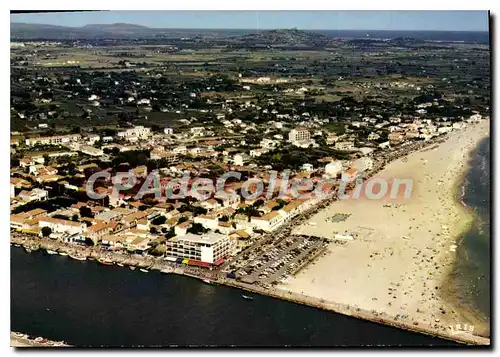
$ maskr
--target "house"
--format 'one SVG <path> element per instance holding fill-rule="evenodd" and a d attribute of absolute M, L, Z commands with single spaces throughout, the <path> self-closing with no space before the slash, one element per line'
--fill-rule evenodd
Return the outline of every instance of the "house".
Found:
<path fill-rule="evenodd" d="M 220 203 L 216 200 L 213 198 L 209 199 L 200 203 L 200 206 L 208 210 L 216 210 L 222 207 Z"/>
<path fill-rule="evenodd" d="M 262 231 L 268 232 L 272 231 L 280 226 L 284 222 L 284 218 L 280 213 L 276 211 L 269 212 L 271 213 L 266 214 L 261 217 L 256 217 L 252 216 L 250 221 L 254 228 L 264 230 Z"/>
<path fill-rule="evenodd" d="M 186 221 L 176 225 L 174 228 L 174 233 L 175 231 L 176 236 L 183 236 L 187 234 L 187 229 L 191 227 L 193 222 L 188 220 L 189 221 Z"/>
<path fill-rule="evenodd" d="M 197 223 L 201 224 L 205 227 L 213 230 L 217 229 L 218 225 L 218 219 L 216 215 L 200 215 L 195 217 L 194 218 L 194 222 Z"/>
<path fill-rule="evenodd" d="M 354 141 L 340 141 L 335 143 L 335 148 L 336 150 L 347 151 L 353 150 L 355 146 L 354 145 Z"/>
<path fill-rule="evenodd" d="M 248 162 L 250 159 L 249 155 L 243 153 L 239 153 L 239 154 L 234 155 L 233 160 L 234 164 L 238 166 L 244 166 L 244 164 Z"/>
<path fill-rule="evenodd" d="M 109 234 L 112 230 L 113 225 L 109 223 L 109 224 L 105 222 L 101 222 L 90 226 L 85 233 L 85 236 L 90 239 L 94 242 L 94 245 L 98 243 L 104 235 L 105 235 Z"/>
<path fill-rule="evenodd" d="M 333 177 L 337 177 L 338 175 L 342 170 L 342 163 L 339 161 L 333 161 L 331 162 L 325 166 L 325 173 L 329 176 Z"/>
<path fill-rule="evenodd" d="M 359 171 L 360 172 L 368 171 L 372 169 L 373 167 L 373 160 L 370 158 L 365 157 L 361 157 L 361 158 L 355 160 L 353 163 L 352 167 Z"/>
<path fill-rule="evenodd" d="M 342 173 L 341 180 L 347 183 L 354 182 L 352 181 L 356 180 L 359 175 L 359 171 L 354 168 L 349 168 L 349 169 Z"/>
<path fill-rule="evenodd" d="M 306 163 L 302 165 L 301 169 L 307 172 L 312 172 L 313 170 L 313 165 L 311 164 Z"/>
<path fill-rule="evenodd" d="M 45 216 L 39 219 L 39 226 L 41 230 L 44 227 L 49 227 L 52 231 L 52 233 L 61 234 L 69 234 L 82 233 L 86 230 L 86 225 L 80 222 L 76 222 L 72 221 Z"/>
<path fill-rule="evenodd" d="M 368 135 L 367 139 L 370 141 L 375 140 L 376 140 L 380 138 L 380 135 L 378 133 L 372 132 Z"/>
<path fill-rule="evenodd" d="M 164 134 L 167 135 L 173 135 L 173 129 L 171 128 L 165 128 L 164 130 Z"/>
<path fill-rule="evenodd" d="M 27 202 L 42 201 L 47 199 L 48 197 L 48 191 L 42 189 L 36 188 L 35 188 L 30 191 L 24 190 L 19 193 L 18 197 L 23 200 Z"/>
<path fill-rule="evenodd" d="M 388 137 L 390 145 L 396 145 L 400 143 L 405 140 L 405 136 L 402 132 L 396 131 L 398 132 L 393 132 L 388 135 Z"/>

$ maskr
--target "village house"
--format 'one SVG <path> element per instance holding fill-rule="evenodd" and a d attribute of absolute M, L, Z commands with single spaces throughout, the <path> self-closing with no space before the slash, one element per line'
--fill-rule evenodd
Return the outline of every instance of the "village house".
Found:
<path fill-rule="evenodd" d="M 353 150 L 355 148 L 354 143 L 354 141 L 339 141 L 335 143 L 335 148 L 336 150 L 347 151 Z"/>
<path fill-rule="evenodd" d="M 48 227 L 52 230 L 52 233 L 59 234 L 67 234 L 71 235 L 77 233 L 83 233 L 86 229 L 86 225 L 80 222 L 76 222 L 72 221 L 45 216 L 39 219 L 39 228 Z"/>
<path fill-rule="evenodd" d="M 218 225 L 218 220 L 217 216 L 212 214 L 213 215 L 199 215 L 195 217 L 194 218 L 194 222 L 197 223 L 201 224 L 206 228 L 212 229 L 213 230 L 217 229 Z"/>
<path fill-rule="evenodd" d="M 252 216 L 250 221 L 254 228 L 264 230 L 262 231 L 268 232 L 272 231 L 277 228 L 283 223 L 284 219 L 280 213 L 276 211 L 273 211 L 261 217 L 256 217 Z"/>
<path fill-rule="evenodd" d="M 189 220 L 187 221 L 186 221 L 176 225 L 174 228 L 174 233 L 175 231 L 176 236 L 183 236 L 187 234 L 187 230 L 191 227 L 193 222 Z"/>
<path fill-rule="evenodd" d="M 18 196 L 19 198 L 20 199 L 26 202 L 30 202 L 41 201 L 46 200 L 48 197 L 48 191 L 41 189 L 37 188 L 35 188 L 30 191 L 26 190 L 21 191 Z"/>
<path fill-rule="evenodd" d="M 405 137 L 405 135 L 401 132 L 391 132 L 388 137 L 390 145 L 395 145 L 399 144 L 404 141 Z"/>

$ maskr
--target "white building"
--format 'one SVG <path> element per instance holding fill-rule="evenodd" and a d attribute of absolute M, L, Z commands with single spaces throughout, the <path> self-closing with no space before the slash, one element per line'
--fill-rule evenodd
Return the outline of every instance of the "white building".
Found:
<path fill-rule="evenodd" d="M 298 128 L 292 129 L 289 133 L 289 141 L 293 144 L 294 144 L 302 142 L 306 142 L 310 140 L 311 139 L 311 135 L 309 131 L 305 128 L 301 127 L 296 127 Z"/>
<path fill-rule="evenodd" d="M 66 233 L 68 234 L 83 233 L 86 227 L 85 223 L 75 222 L 71 221 L 62 219 L 58 219 L 50 217 L 45 217 L 40 219 L 38 224 L 40 228 L 47 227 L 51 229 L 53 233 Z"/>
<path fill-rule="evenodd" d="M 18 197 L 24 201 L 29 202 L 42 201 L 47 199 L 48 197 L 48 191 L 42 189 L 36 188 L 35 188 L 30 191 L 28 191 L 24 190 L 19 193 Z"/>
<path fill-rule="evenodd" d="M 339 141 L 341 142 L 336 142 L 335 147 L 336 150 L 340 150 L 344 151 L 353 150 L 354 148 L 354 142 L 352 141 Z"/>
<path fill-rule="evenodd" d="M 355 160 L 353 163 L 352 167 L 361 172 L 373 169 L 373 160 L 370 158 L 365 157 L 361 157 L 361 158 Z"/>
<path fill-rule="evenodd" d="M 330 176 L 335 177 L 342 171 L 342 163 L 339 161 L 333 161 L 331 162 L 325 166 L 325 173 Z"/>
<path fill-rule="evenodd" d="M 277 228 L 283 223 L 285 219 L 279 212 L 275 211 L 270 211 L 272 212 L 268 213 L 261 217 L 251 217 L 251 225 L 255 228 L 268 232 L 272 231 Z"/>
<path fill-rule="evenodd" d="M 306 163 L 302 165 L 301 169 L 307 172 L 312 172 L 313 170 L 313 165 L 311 164 Z"/>
<path fill-rule="evenodd" d="M 195 217 L 194 218 L 194 222 L 197 223 L 201 224 L 206 228 L 212 229 L 213 230 L 217 229 L 218 225 L 218 218 L 214 215 L 199 215 Z"/>
<path fill-rule="evenodd" d="M 165 244 L 167 248 L 166 255 L 171 257 L 189 259 L 211 264 L 219 264 L 221 260 L 234 254 L 236 249 L 236 241 L 230 239 L 228 236 L 210 232 L 203 235 L 197 235 L 189 233 L 180 237 L 174 237 L 166 241 Z"/>
<path fill-rule="evenodd" d="M 238 166 L 242 166 L 247 162 L 249 161 L 249 156 L 243 153 L 239 154 L 234 155 L 233 160 L 234 164 Z"/>
<path fill-rule="evenodd" d="M 165 134 L 168 135 L 172 135 L 173 133 L 173 129 L 171 128 L 165 128 L 164 131 Z"/>
<path fill-rule="evenodd" d="M 26 145 L 29 146 L 33 146 L 37 144 L 54 145 L 64 144 L 77 141 L 81 139 L 81 135 L 77 134 L 72 134 L 70 135 L 49 136 L 47 137 L 37 137 L 27 138 L 26 141 Z"/>
<path fill-rule="evenodd" d="M 132 138 L 139 139 L 147 139 L 151 134 L 151 129 L 143 126 L 135 126 L 134 128 L 130 128 L 125 130 L 126 131 L 121 131 L 117 133 L 117 136 L 128 140 Z"/>

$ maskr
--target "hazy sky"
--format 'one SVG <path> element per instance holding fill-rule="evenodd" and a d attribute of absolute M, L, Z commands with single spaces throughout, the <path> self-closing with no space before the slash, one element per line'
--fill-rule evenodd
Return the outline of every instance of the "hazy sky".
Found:
<path fill-rule="evenodd" d="M 11 14 L 11 22 L 18 22 L 37 23 L 70 26 L 82 26 L 88 24 L 106 24 L 122 22 L 162 28 L 219 28 L 264 29 L 296 27 L 300 29 L 339 29 L 382 30 L 433 30 L 466 31 L 488 31 L 488 11 L 482 11 L 258 11 L 110 11 L 93 12 L 21 14 Z"/>

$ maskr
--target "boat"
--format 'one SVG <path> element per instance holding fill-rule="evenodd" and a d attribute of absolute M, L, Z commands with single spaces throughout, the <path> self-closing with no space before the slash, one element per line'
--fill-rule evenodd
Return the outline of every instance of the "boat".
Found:
<path fill-rule="evenodd" d="M 202 283 L 203 282 L 210 285 L 218 285 L 215 281 L 207 279 L 202 279 Z"/>
<path fill-rule="evenodd" d="M 134 266 L 130 266 L 131 271 L 132 270 L 135 270 L 137 268 Z"/>
<path fill-rule="evenodd" d="M 98 262 L 105 265 L 113 265 L 114 263 L 113 261 L 105 259 L 98 259 Z"/>
<path fill-rule="evenodd" d="M 51 250 L 47 249 L 46 252 L 51 255 L 58 254 L 58 252 L 56 251 Z"/>
<path fill-rule="evenodd" d="M 20 247 L 22 245 L 18 244 L 14 244 L 16 248 L 17 247 Z"/>
<path fill-rule="evenodd" d="M 85 261 L 87 259 L 86 257 L 78 256 L 69 255 L 70 258 L 81 261 Z"/>
<path fill-rule="evenodd" d="M 29 253 L 31 253 L 32 250 L 28 247 L 25 247 L 25 251 Z"/>
<path fill-rule="evenodd" d="M 58 254 L 62 256 L 68 256 L 68 254 L 64 252 L 59 252 Z"/>
<path fill-rule="evenodd" d="M 140 271 L 146 273 L 150 272 L 146 269 L 141 268 Z"/>
<path fill-rule="evenodd" d="M 246 300 L 253 300 L 253 297 L 252 297 L 245 295 L 241 295 L 242 298 Z"/>
<path fill-rule="evenodd" d="M 123 267 L 124 265 L 125 264 L 119 263 L 117 263 L 118 266 Z"/>

